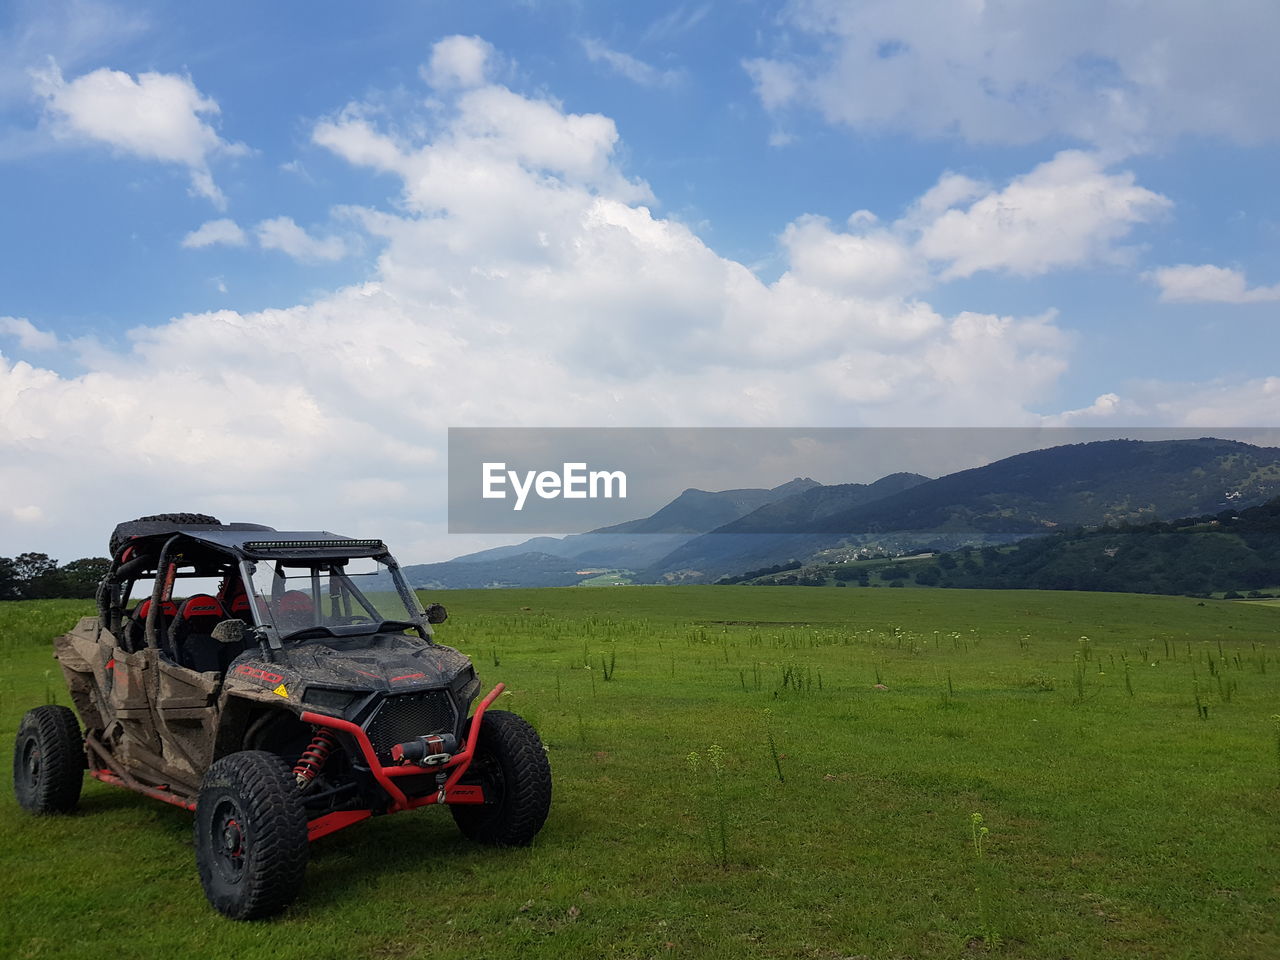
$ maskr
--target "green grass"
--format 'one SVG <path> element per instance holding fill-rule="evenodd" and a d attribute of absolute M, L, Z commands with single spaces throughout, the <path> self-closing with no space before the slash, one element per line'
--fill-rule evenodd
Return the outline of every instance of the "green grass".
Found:
<path fill-rule="evenodd" d="M 17 957 L 432 957 L 964 957 L 1280 957 L 1280 837 L 1276 825 L 1280 772 L 1275 715 L 1280 712 L 1279 612 L 1264 605 L 1113 594 L 726 587 L 619 588 L 437 593 L 451 613 L 438 636 L 473 656 L 484 681 L 509 684 L 500 706 L 525 714 L 544 734 L 556 779 L 552 817 L 532 849 L 494 852 L 464 843 L 443 810 L 377 819 L 314 844 L 305 894 L 280 920 L 248 925 L 224 921 L 205 905 L 194 870 L 189 814 L 91 781 L 77 816 L 38 820 L 21 814 L 7 789 L 0 800 L 0 954 Z M 47 642 L 88 604 L 0 603 L 0 733 L 6 754 L 22 711 L 52 694 L 65 703 Z M 975 847 L 973 813 L 989 831 Z"/>

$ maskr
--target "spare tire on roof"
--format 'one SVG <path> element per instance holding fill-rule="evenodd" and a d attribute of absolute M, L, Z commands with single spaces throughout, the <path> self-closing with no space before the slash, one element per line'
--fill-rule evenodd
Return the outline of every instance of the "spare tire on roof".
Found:
<path fill-rule="evenodd" d="M 221 521 L 214 517 L 208 515 L 193 513 L 176 513 L 142 517 L 130 522 L 165 522 L 179 524 L 220 525 Z M 131 538 L 119 533 L 119 526 L 117 532 L 113 533 L 109 542 L 110 555 L 118 561 L 120 552 Z"/>

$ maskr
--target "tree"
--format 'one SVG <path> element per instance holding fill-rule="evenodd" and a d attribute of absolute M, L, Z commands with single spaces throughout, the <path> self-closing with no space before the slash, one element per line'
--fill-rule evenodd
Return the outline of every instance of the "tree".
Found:
<path fill-rule="evenodd" d="M 19 555 L 12 561 L 18 582 L 19 597 L 23 599 L 41 599 L 58 596 L 56 578 L 57 562 L 44 553 L 27 552 Z"/>
<path fill-rule="evenodd" d="M 18 599 L 20 586 L 14 562 L 10 557 L 0 557 L 0 600 Z"/>
<path fill-rule="evenodd" d="M 18 555 L 13 562 L 16 574 L 19 580 L 31 581 L 56 569 L 57 562 L 44 553 L 29 552 Z"/>
<path fill-rule="evenodd" d="M 936 586 L 941 579 L 941 571 L 935 566 L 930 566 L 926 567 L 915 574 L 915 581 L 924 586 Z"/>
<path fill-rule="evenodd" d="M 110 567 L 110 559 L 98 557 L 96 558 L 82 558 L 69 562 L 58 570 L 59 586 L 61 590 L 60 596 L 71 598 L 91 598 L 95 596 L 98 584 L 106 575 Z"/>

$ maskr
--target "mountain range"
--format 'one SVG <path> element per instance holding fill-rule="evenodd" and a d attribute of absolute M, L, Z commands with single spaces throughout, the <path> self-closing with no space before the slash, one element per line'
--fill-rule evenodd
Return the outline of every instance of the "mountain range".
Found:
<path fill-rule="evenodd" d="M 897 553 L 1011 542 L 1057 530 L 1122 522 L 1145 523 L 1253 506 L 1280 494 L 1280 449 L 1212 438 L 1157 441 L 1107 440 L 1031 451 L 935 479 L 899 472 L 868 484 L 823 484 L 801 477 L 774 488 L 719 491 L 687 490 L 651 516 L 565 538 L 542 537 L 465 556 L 445 563 L 405 567 L 414 585 L 427 587 L 568 585 L 588 578 L 592 569 L 628 569 L 636 582 L 713 582 L 720 577 L 792 560 L 870 549 Z"/>

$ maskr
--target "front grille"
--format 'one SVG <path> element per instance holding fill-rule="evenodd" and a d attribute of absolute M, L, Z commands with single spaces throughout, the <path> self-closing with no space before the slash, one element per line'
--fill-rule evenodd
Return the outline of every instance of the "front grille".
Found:
<path fill-rule="evenodd" d="M 382 703 L 366 726 L 366 731 L 376 754 L 383 763 L 389 762 L 391 748 L 419 736 L 455 732 L 455 709 L 447 691 L 433 690 L 417 693 L 390 696 Z"/>

